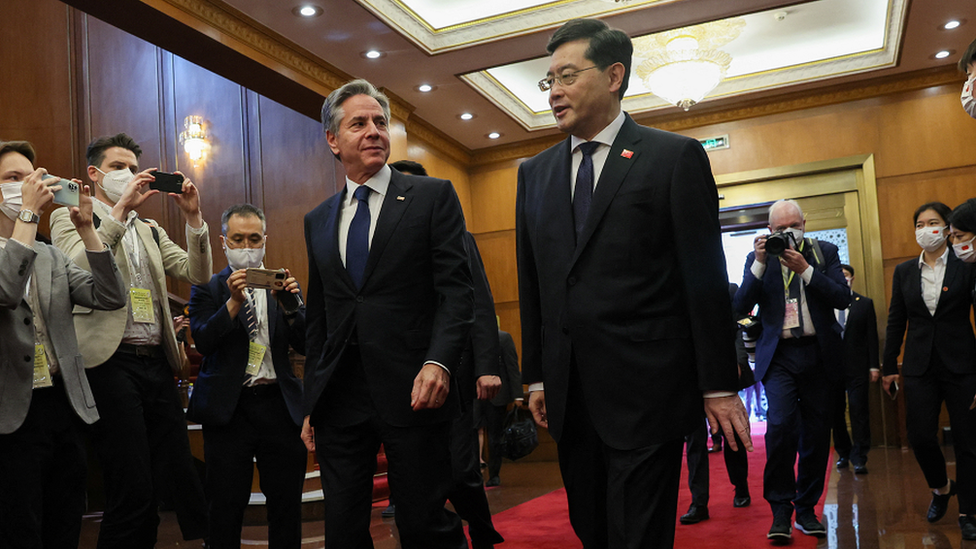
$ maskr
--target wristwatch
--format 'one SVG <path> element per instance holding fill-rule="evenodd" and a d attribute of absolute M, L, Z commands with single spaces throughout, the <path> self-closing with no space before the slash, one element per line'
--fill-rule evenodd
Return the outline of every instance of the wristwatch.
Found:
<path fill-rule="evenodd" d="M 39 223 L 40 218 L 37 214 L 30 210 L 24 209 L 19 212 L 18 219 L 26 223 Z"/>

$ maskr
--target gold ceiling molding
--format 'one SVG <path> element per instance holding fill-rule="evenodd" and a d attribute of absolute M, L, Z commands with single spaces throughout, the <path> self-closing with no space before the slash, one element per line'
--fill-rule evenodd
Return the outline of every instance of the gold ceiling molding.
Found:
<path fill-rule="evenodd" d="M 439 151 L 466 167 L 470 165 L 472 157 L 471 151 L 450 137 L 421 119 L 417 118 L 408 118 L 406 124 L 406 129 L 408 138 L 417 138 L 426 142 Z"/>
<path fill-rule="evenodd" d="M 139 0 L 145 4 L 171 17 L 247 57 L 324 96 L 351 79 L 349 75 L 327 63 L 284 37 L 268 29 L 242 12 L 219 0 Z"/>
<path fill-rule="evenodd" d="M 679 131 L 699 127 L 832 105 L 946 85 L 962 85 L 964 79 L 952 64 L 942 67 L 854 83 L 836 85 L 831 87 L 748 101 L 747 106 L 714 107 L 713 111 L 694 111 L 690 114 L 674 113 L 668 116 L 638 116 L 634 118 L 640 124 L 668 131 Z M 530 157 L 561 141 L 565 138 L 562 134 L 475 151 L 472 155 L 470 167 L 479 166 L 493 163 Z"/>

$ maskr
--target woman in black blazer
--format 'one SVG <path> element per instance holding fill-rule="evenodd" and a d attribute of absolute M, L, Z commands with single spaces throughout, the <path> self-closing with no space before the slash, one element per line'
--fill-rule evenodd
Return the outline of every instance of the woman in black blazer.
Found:
<path fill-rule="evenodd" d="M 903 366 L 908 437 L 916 458 L 934 495 L 926 515 L 929 522 L 936 522 L 945 515 L 951 495 L 959 494 L 959 523 L 964 540 L 976 540 L 976 450 L 976 415 L 968 410 L 973 395 L 976 391 L 976 339 L 970 319 L 976 266 L 960 261 L 947 246 L 949 209 L 944 203 L 934 202 L 920 206 L 915 212 L 916 240 L 923 249 L 921 256 L 895 266 L 883 361 L 884 389 L 893 396 L 899 376 L 897 360 L 906 331 Z M 938 442 L 938 422 L 943 401 L 949 413 L 955 451 L 957 481 L 948 479 L 945 460 Z"/>

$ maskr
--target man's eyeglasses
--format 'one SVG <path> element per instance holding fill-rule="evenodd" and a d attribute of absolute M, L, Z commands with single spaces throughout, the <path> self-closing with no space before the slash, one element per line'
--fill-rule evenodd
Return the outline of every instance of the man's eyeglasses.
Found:
<path fill-rule="evenodd" d="M 571 72 L 567 72 L 560 75 L 553 75 L 539 81 L 538 84 L 539 89 L 544 92 L 550 90 L 556 82 L 563 86 L 571 86 L 577 79 L 579 74 L 591 69 L 598 68 L 597 66 L 592 66 L 590 67 Z"/>

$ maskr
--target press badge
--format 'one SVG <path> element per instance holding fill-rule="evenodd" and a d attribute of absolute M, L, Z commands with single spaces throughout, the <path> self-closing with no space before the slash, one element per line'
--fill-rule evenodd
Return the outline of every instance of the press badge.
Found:
<path fill-rule="evenodd" d="M 252 376 L 257 376 L 265 354 L 267 350 L 267 346 L 251 341 L 249 345 L 248 364 L 246 369 L 246 373 Z"/>
<path fill-rule="evenodd" d="M 786 299 L 783 329 L 788 329 L 797 328 L 800 326 L 799 311 L 799 300 L 795 298 Z"/>
<path fill-rule="evenodd" d="M 33 377 L 33 389 L 49 387 L 53 386 L 53 383 L 46 355 L 43 344 L 37 343 L 35 346 L 35 351 Z"/>
<path fill-rule="evenodd" d="M 130 306 L 134 322 L 154 324 L 155 322 L 153 302 L 150 290 L 141 288 L 130 288 L 129 292 L 130 302 Z"/>

